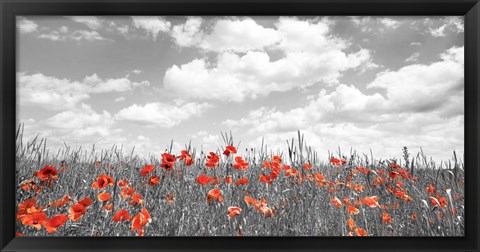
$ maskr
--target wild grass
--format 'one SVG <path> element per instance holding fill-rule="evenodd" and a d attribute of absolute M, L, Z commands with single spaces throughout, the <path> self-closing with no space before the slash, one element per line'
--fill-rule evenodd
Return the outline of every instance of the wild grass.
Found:
<path fill-rule="evenodd" d="M 454 154 L 453 160 L 438 164 L 421 153 L 410 155 L 407 148 L 403 149 L 403 158 L 398 160 L 387 160 L 375 159 L 372 154 L 361 154 L 354 151 L 332 153 L 328 156 L 346 160 L 345 164 L 336 165 L 328 160 L 320 160 L 315 148 L 306 144 L 300 132 L 296 139 L 287 140 L 288 153 L 279 153 L 269 149 L 264 144 L 258 149 L 244 149 L 235 142 L 230 134 L 223 134 L 224 145 L 213 151 L 222 157 L 217 168 L 205 167 L 206 154 L 187 145 L 185 149 L 193 158 L 194 164 L 188 167 L 181 161 L 177 160 L 173 171 L 167 171 L 160 167 L 161 156 L 139 157 L 134 150 L 127 151 L 118 146 L 100 150 L 94 149 L 72 148 L 66 145 L 55 153 L 49 151 L 47 139 L 37 138 L 27 142 L 23 142 L 23 130 L 20 126 L 17 135 L 16 164 L 17 204 L 36 196 L 38 206 L 43 206 L 48 217 L 60 214 L 68 214 L 70 204 L 59 208 L 47 207 L 51 201 L 61 199 L 65 195 L 71 195 L 73 203 L 85 197 L 90 197 L 94 203 L 87 208 L 85 215 L 76 222 L 69 220 L 54 233 L 48 234 L 44 228 L 38 230 L 17 221 L 17 231 L 26 236 L 134 236 L 138 233 L 131 230 L 131 221 L 119 223 L 112 221 L 113 213 L 126 208 L 133 217 L 144 207 L 151 213 L 152 221 L 145 229 L 145 236 L 269 236 L 345 236 L 352 234 L 347 222 L 350 217 L 355 221 L 355 225 L 367 231 L 369 236 L 464 236 L 464 172 L 463 161 Z M 41 182 L 33 174 L 49 164 L 60 169 L 63 163 L 65 167 L 51 187 L 46 186 L 37 194 L 33 191 L 20 188 L 26 180 L 33 179 L 38 187 Z M 269 172 L 267 168 L 262 168 L 263 162 L 271 160 L 274 155 L 282 157 L 282 163 L 298 170 L 298 176 L 286 176 L 283 169 L 276 180 L 269 184 L 259 181 L 260 174 Z M 363 204 L 358 206 L 359 214 L 347 214 L 345 203 L 340 209 L 330 202 L 331 198 L 348 199 L 353 202 L 368 196 L 379 196 L 379 204 L 385 206 L 372 208 Z M 121 189 L 116 183 L 123 179 L 128 180 L 135 191 L 143 196 L 144 201 L 141 206 L 132 206 L 120 196 Z M 245 195 L 256 199 L 265 198 L 269 206 L 277 212 L 269 218 L 244 202 Z M 233 169 L 234 155 L 226 156 L 221 153 L 227 145 L 236 147 L 249 165 L 246 171 Z M 102 190 L 92 189 L 92 183 L 101 174 L 107 174 L 115 180 L 115 185 Z M 434 206 L 426 189 L 431 183 L 435 188 L 435 194 L 448 199 L 448 207 Z M 225 202 L 208 204 L 205 196 L 211 188 L 220 188 Z M 397 164 L 412 175 L 410 179 L 388 177 L 388 173 L 393 169 L 391 164 Z M 194 181 L 201 174 L 220 177 L 219 185 L 200 185 Z M 413 200 L 407 202 L 388 191 L 388 187 L 396 189 L 398 180 L 403 182 L 401 186 Z M 245 176 L 250 180 L 246 185 L 227 184 L 222 179 L 231 174 L 234 181 Z M 315 178 L 316 173 L 323 174 L 327 180 L 332 181 L 331 186 L 319 186 Z M 140 170 L 147 164 L 155 165 L 155 170 L 146 177 L 140 176 Z M 96 195 L 102 191 L 110 192 L 112 196 L 108 202 L 99 202 Z M 242 208 L 240 215 L 230 218 L 227 209 L 230 205 Z M 364 186 L 364 192 L 353 190 L 345 185 L 350 178 L 350 183 Z M 146 184 L 150 175 L 160 176 L 160 182 L 153 186 Z M 385 179 L 385 184 L 376 187 L 372 186 L 377 175 Z M 386 211 L 391 217 L 393 223 L 383 223 L 382 216 Z M 108 203 L 113 203 L 113 211 L 107 212 L 101 208 Z M 166 194 L 175 194 L 174 203 L 165 201 Z M 367 174 L 358 172 L 357 167 L 363 167 L 372 170 Z M 304 163 L 313 165 L 311 171 L 304 168 Z M 307 174 L 312 174 L 313 180 L 307 179 Z M 164 151 L 171 154 L 171 147 Z"/>

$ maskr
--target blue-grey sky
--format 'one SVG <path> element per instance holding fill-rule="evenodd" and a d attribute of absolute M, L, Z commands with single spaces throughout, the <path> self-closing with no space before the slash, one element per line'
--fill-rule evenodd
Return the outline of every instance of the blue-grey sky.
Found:
<path fill-rule="evenodd" d="M 134 144 L 138 152 L 145 155 L 162 153 L 173 139 L 176 152 L 191 140 L 194 146 L 209 151 L 224 145 L 219 132 L 231 131 L 240 149 L 259 146 L 263 137 L 271 150 L 286 148 L 286 140 L 296 136 L 298 130 L 305 134 L 306 141 L 326 158 L 328 151 L 335 152 L 339 148 L 349 152 L 350 146 L 360 152 L 369 153 L 371 148 L 376 156 L 383 158 L 401 157 L 401 148 L 406 145 L 414 153 L 422 147 L 425 153 L 438 161 L 449 159 L 454 150 L 463 154 L 464 134 L 464 24 L 461 17 L 149 17 L 26 16 L 17 18 L 18 41 L 17 90 L 18 94 L 17 121 L 25 124 L 26 139 L 38 134 L 47 138 L 50 148 L 55 149 L 64 145 L 108 147 L 119 143 L 130 149 Z"/>

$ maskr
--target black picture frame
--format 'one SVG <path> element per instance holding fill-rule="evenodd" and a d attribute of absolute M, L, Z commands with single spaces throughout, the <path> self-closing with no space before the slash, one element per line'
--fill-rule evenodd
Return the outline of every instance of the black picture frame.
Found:
<path fill-rule="evenodd" d="M 229 0 L 105 0 L 101 1 L 85 0 L 0 0 L 1 23 L 0 38 L 1 48 L 0 123 L 0 251 L 170 251 L 344 251 L 369 251 L 374 250 L 389 251 L 479 251 L 479 204 L 480 200 L 479 187 L 480 179 L 478 170 L 480 153 L 479 144 L 479 87 L 480 4 L 478 0 L 302 0 Z M 16 120 L 16 76 L 15 72 L 16 60 L 16 36 L 15 19 L 16 15 L 260 15 L 412 15 L 461 15 L 465 17 L 465 175 L 465 197 L 465 237 L 421 237 L 416 238 L 398 237 L 369 237 L 365 238 L 353 237 L 242 237 L 238 238 L 214 237 L 67 237 L 15 237 L 15 142 Z"/>

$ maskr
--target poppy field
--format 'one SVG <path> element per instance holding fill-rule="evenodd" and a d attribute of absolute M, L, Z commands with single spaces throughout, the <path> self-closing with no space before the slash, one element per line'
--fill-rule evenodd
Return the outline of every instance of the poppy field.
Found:
<path fill-rule="evenodd" d="M 117 146 L 104 150 L 86 150 L 67 146 L 54 153 L 48 151 L 46 139 L 36 139 L 24 143 L 20 129 L 17 135 L 16 161 L 17 195 L 16 215 L 17 236 L 464 236 L 464 162 L 454 153 L 448 162 L 435 163 L 422 153 L 413 154 L 405 147 L 399 149 L 399 159 L 377 159 L 371 154 L 352 151 L 321 154 L 306 144 L 301 134 L 287 142 L 288 148 L 285 153 L 269 149 L 263 144 L 259 149 L 245 148 L 234 142 L 232 135 L 222 134 L 224 142 L 215 150 L 199 151 L 189 145 L 179 152 L 172 151 L 172 147 L 166 148 L 163 154 L 146 158 L 135 155 L 134 151 L 125 151 Z"/>

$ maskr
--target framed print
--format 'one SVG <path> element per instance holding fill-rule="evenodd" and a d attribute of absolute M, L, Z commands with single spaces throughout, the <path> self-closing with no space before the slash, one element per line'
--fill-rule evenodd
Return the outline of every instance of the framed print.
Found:
<path fill-rule="evenodd" d="M 408 251 L 425 250 L 474 251 L 478 250 L 478 141 L 478 83 L 479 1 L 385 1 L 381 2 L 275 1 L 250 2 L 184 1 L 78 1 L 2 1 L 1 170 L 1 251 L 72 250 L 274 250 L 333 250 L 344 251 L 380 249 Z"/>

